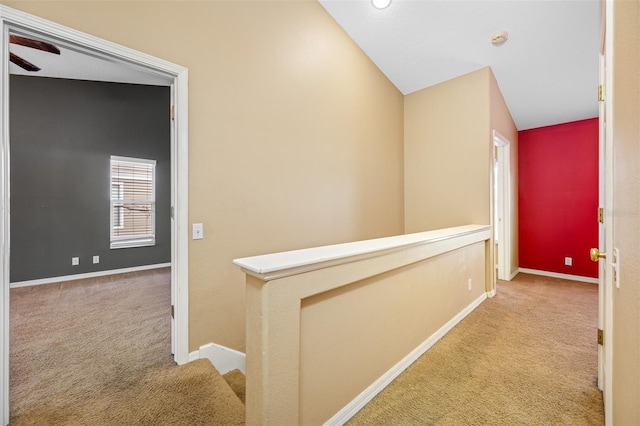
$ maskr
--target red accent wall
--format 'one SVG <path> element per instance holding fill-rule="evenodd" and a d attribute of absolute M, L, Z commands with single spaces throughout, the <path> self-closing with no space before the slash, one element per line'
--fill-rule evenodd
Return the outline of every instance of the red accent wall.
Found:
<path fill-rule="evenodd" d="M 597 219 L 598 197 L 598 139 L 599 135 L 597 118 L 527 130 L 518 132 L 518 173 L 519 267 L 596 278 L 598 274 L 598 265 L 589 259 L 589 248 L 598 246 L 598 226 Z M 573 257 L 573 266 L 565 266 L 565 257 Z"/>

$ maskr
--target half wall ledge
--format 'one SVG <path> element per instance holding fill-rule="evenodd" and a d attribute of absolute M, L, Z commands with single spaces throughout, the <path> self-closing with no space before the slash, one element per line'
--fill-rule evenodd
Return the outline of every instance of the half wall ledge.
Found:
<path fill-rule="evenodd" d="M 453 246 L 460 247 L 461 238 L 474 242 L 488 240 L 491 235 L 491 225 L 472 225 L 461 226 L 368 240 L 296 250 L 255 256 L 235 259 L 233 263 L 241 268 L 244 273 L 267 281 L 291 275 L 299 274 L 373 257 L 382 256 L 391 251 L 408 248 L 412 246 L 426 245 L 448 240 L 458 240 Z M 440 253 L 436 249 L 431 256 L 442 253 L 448 248 L 450 244 L 442 244 Z"/>
<path fill-rule="evenodd" d="M 246 397 L 247 424 L 284 425 L 325 423 L 338 414 L 343 420 L 360 395 L 400 362 L 427 342 L 435 342 L 452 323 L 461 319 L 486 297 L 486 242 L 491 239 L 492 229 L 486 225 L 467 225 L 451 228 L 237 259 L 232 261 L 246 273 L 247 351 L 246 365 L 247 377 Z M 349 381 L 343 373 L 349 371 Z"/>

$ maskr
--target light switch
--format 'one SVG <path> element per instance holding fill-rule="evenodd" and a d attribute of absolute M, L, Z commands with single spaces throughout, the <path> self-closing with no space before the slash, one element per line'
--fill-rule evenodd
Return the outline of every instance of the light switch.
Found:
<path fill-rule="evenodd" d="M 204 238 L 203 233 L 203 224 L 201 223 L 194 223 L 192 227 L 192 237 L 194 240 L 197 239 L 202 239 Z"/>

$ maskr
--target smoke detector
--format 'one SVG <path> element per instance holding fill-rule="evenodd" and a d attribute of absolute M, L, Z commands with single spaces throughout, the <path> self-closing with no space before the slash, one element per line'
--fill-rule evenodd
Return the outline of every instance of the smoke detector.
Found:
<path fill-rule="evenodd" d="M 494 46 L 500 46 L 504 44 L 507 40 L 508 39 L 508 35 L 506 31 L 499 31 L 494 34 L 491 41 Z"/>

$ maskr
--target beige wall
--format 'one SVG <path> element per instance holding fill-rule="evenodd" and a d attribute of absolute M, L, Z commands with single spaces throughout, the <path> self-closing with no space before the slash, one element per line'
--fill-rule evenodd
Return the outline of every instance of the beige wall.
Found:
<path fill-rule="evenodd" d="M 244 352 L 245 342 L 244 275 L 231 262 L 233 258 L 403 233 L 403 97 L 316 1 L 103 2 L 21 2 L 0 0 L 4 4 L 187 67 L 189 71 L 189 222 L 203 222 L 205 239 L 189 243 L 190 350 L 212 341 Z"/>
<path fill-rule="evenodd" d="M 517 130 L 491 69 L 487 67 L 468 74 L 405 96 L 405 145 L 404 156 L 405 232 L 409 233 L 473 223 L 478 224 L 492 224 L 492 182 L 493 128 L 511 141 L 511 207 L 512 215 L 511 273 L 518 269 L 517 206 Z M 492 242 L 487 244 L 487 291 L 494 290 L 494 257 Z"/>
<path fill-rule="evenodd" d="M 238 257 L 473 223 L 490 224 L 490 132 L 493 125 L 508 138 L 513 126 L 511 117 L 494 120 L 492 109 L 506 110 L 489 67 L 403 97 L 315 1 L 115 2 L 28 2 L 0 0 L 4 4 L 124 45 L 189 68 L 189 222 L 204 222 L 205 240 L 189 241 L 190 351 L 210 341 L 244 351 L 244 277 L 230 261 Z"/>
<path fill-rule="evenodd" d="M 614 202 L 612 214 L 613 222 L 613 246 L 619 249 L 620 289 L 613 288 L 613 411 L 613 424 L 620 425 L 640 424 L 640 327 L 640 125 L 639 121 L 640 107 L 640 2 L 623 0 L 614 2 L 613 55 L 613 109 L 611 119 L 613 130 L 613 158 Z M 612 248 L 606 247 L 609 255 Z"/>
<path fill-rule="evenodd" d="M 491 130 L 496 130 L 503 136 L 509 140 L 510 154 L 510 194 L 511 228 L 511 257 L 510 274 L 515 273 L 519 268 L 518 257 L 518 182 L 517 178 L 518 174 L 518 131 L 493 73 L 494 72 L 490 72 L 490 114 Z"/>
<path fill-rule="evenodd" d="M 302 300 L 300 320 L 300 424 L 322 424 L 458 314 L 481 296 L 485 291 L 484 242 L 479 242 L 327 292 Z M 469 292 L 467 285 L 469 278 L 474 284 Z"/>
<path fill-rule="evenodd" d="M 489 84 L 490 68 L 484 68 L 477 71 L 419 91 L 405 96 L 405 167 L 404 171 L 405 197 L 405 232 L 409 233 L 474 223 L 490 224 L 490 172 L 491 150 Z"/>

